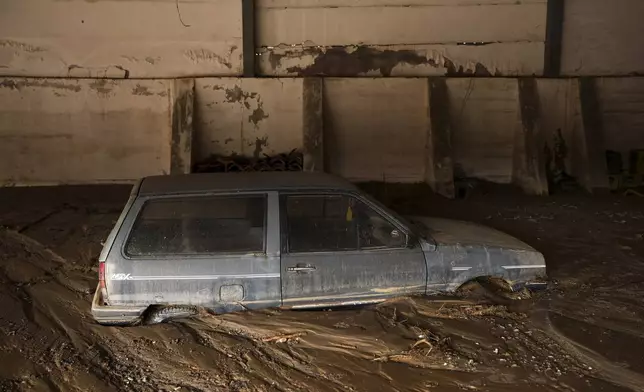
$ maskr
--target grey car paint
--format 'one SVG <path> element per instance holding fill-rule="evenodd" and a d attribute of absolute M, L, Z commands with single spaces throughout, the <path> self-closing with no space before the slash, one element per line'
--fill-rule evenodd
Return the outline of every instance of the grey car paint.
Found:
<path fill-rule="evenodd" d="M 518 286 L 542 280 L 546 276 L 545 261 L 541 254 L 516 238 L 484 226 L 435 218 L 415 217 L 408 220 L 390 211 L 347 182 L 331 175 L 298 173 L 269 174 L 253 173 L 167 176 L 144 179 L 133 188 L 130 198 L 105 244 L 99 260 L 105 263 L 106 290 L 97 290 L 92 305 L 92 313 L 97 321 L 108 324 L 113 323 L 136 322 L 149 305 L 198 305 L 220 312 L 269 307 L 308 308 L 379 302 L 395 296 L 451 291 L 473 278 L 484 276 L 499 276 Z M 229 194 L 262 194 L 266 197 L 265 250 L 262 254 L 206 255 L 129 258 L 123 250 L 129 234 L 144 203 L 149 200 L 172 196 L 191 197 Z M 380 249 L 356 251 L 287 253 L 282 235 L 284 220 L 280 196 L 294 194 L 345 194 L 361 200 L 397 228 L 407 239 L 406 246 L 395 249 Z"/>
<path fill-rule="evenodd" d="M 478 224 L 444 219 L 420 217 L 414 217 L 410 220 L 422 223 L 426 238 L 435 242 L 436 249 L 425 253 L 429 270 L 428 277 L 428 292 L 451 291 L 474 278 L 484 276 L 491 276 L 502 277 L 516 287 L 527 284 L 538 284 L 546 278 L 546 265 L 543 255 L 525 243 L 507 234 Z"/>

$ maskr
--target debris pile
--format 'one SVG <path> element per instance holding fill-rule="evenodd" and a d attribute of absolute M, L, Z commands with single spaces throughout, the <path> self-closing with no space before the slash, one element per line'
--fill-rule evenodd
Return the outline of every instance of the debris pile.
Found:
<path fill-rule="evenodd" d="M 303 167 L 303 154 L 297 150 L 293 150 L 288 153 L 283 153 L 270 156 L 266 154 L 262 157 L 225 156 L 217 155 L 213 155 L 195 164 L 192 172 L 201 173 L 232 172 L 278 171 L 302 171 Z"/>

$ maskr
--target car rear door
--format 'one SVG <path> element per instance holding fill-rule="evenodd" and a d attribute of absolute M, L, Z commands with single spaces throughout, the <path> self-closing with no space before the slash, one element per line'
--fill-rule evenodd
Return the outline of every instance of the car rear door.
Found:
<path fill-rule="evenodd" d="M 278 197 L 275 192 L 252 192 L 248 193 L 173 196 L 139 198 L 135 201 L 118 234 L 115 242 L 107 258 L 105 275 L 109 302 L 116 305 L 183 304 L 200 305 L 223 311 L 280 305 L 280 278 Z"/>
<path fill-rule="evenodd" d="M 327 193 L 287 193 L 280 196 L 281 220 L 281 250 L 282 296 L 284 307 L 317 307 L 375 302 L 391 297 L 425 292 L 427 272 L 423 253 L 419 245 L 413 243 L 406 228 L 381 209 L 356 195 Z"/>

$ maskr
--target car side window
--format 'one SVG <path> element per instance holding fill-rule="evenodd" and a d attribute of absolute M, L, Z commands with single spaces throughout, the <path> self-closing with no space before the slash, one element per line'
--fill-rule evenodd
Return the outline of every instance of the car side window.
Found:
<path fill-rule="evenodd" d="M 125 252 L 128 256 L 137 257 L 171 255 L 185 255 L 231 253 L 254 253 L 265 252 L 265 233 L 266 199 L 263 195 L 243 196 L 185 197 L 154 199 L 146 202 L 137 217 L 126 243 Z"/>
<path fill-rule="evenodd" d="M 385 218 L 366 204 L 353 197 L 345 195 L 288 195 L 286 199 L 287 233 L 288 251 L 292 253 L 305 252 L 336 251 L 346 251 L 364 249 L 387 248 L 399 248 L 406 245 L 407 237 Z"/>

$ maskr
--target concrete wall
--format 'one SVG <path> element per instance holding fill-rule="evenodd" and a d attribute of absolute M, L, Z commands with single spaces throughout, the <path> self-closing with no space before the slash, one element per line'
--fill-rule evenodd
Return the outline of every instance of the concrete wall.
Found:
<path fill-rule="evenodd" d="M 0 78 L 0 182 L 4 184 L 45 184 L 126 181 L 153 174 L 187 172 L 192 164 L 213 154 L 255 156 L 302 150 L 309 169 L 330 171 L 356 181 L 418 182 L 432 181 L 448 190 L 451 174 L 504 183 L 520 183 L 527 191 L 543 192 L 543 177 L 530 168 L 546 164 L 538 155 L 546 146 L 552 150 L 560 130 L 566 146 L 566 170 L 590 190 L 604 185 L 606 148 L 621 152 L 627 162 L 630 149 L 644 149 L 644 78 L 564 79 L 538 79 L 533 90 L 524 87 L 533 79 L 497 78 L 388 78 L 266 79 L 214 78 L 163 80 Z M 534 179 L 520 181 L 531 169 Z M 437 167 L 450 176 L 436 176 Z"/>
<path fill-rule="evenodd" d="M 628 75 L 644 73 L 644 51 L 641 44 L 642 28 L 642 15 L 644 15 L 644 1 L 638 0 L 565 0 L 565 6 L 563 41 L 562 74 L 571 76 L 586 75 L 590 76 L 613 75 Z"/>
<path fill-rule="evenodd" d="M 126 1 L 110 0 L 81 1 L 31 0 L 1 0 L 0 5 L 0 75 L 43 77 L 163 78 L 168 77 L 210 75 L 240 75 L 242 71 L 241 0 L 159 0 L 155 1 L 137 0 Z"/>
<path fill-rule="evenodd" d="M 257 37 L 259 70 L 263 75 L 389 76 L 417 76 L 470 74 L 483 75 L 542 75 L 546 17 L 546 0 L 417 0 L 358 0 L 350 2 L 335 0 L 257 0 Z M 236 76 L 242 74 L 242 21 L 240 0 L 132 0 L 66 1 L 44 0 L 3 0 L 0 4 L 0 75 L 43 77 L 161 78 L 183 76 Z M 563 40 L 562 72 L 566 75 L 625 75 L 644 72 L 644 53 L 639 49 L 640 15 L 644 14 L 644 2 L 637 0 L 566 0 Z"/>
<path fill-rule="evenodd" d="M 518 95 L 517 79 L 478 79 L 472 78 L 458 79 L 449 79 L 447 83 L 450 97 L 450 110 L 452 126 L 452 143 L 456 176 L 476 177 L 500 183 L 508 183 L 512 181 L 514 143 L 515 133 L 521 125 Z"/>
<path fill-rule="evenodd" d="M 600 78 L 597 82 L 599 97 L 599 102 L 602 114 L 604 148 L 622 153 L 624 163 L 628 163 L 630 149 L 644 149 L 644 78 Z"/>
<path fill-rule="evenodd" d="M 23 185 L 88 183 L 132 180 L 147 175 L 168 173 L 170 168 L 171 116 L 171 104 L 173 93 L 173 81 L 133 81 L 0 78 L 0 168 L 0 185 Z"/>
<path fill-rule="evenodd" d="M 558 138 L 562 138 L 568 151 L 565 158 L 565 169 L 568 174 L 579 178 L 584 176 L 587 170 L 584 160 L 586 148 L 583 127 L 578 79 L 541 79 L 537 81 L 541 119 L 541 128 L 543 145 L 538 147 L 553 151 Z"/>
<path fill-rule="evenodd" d="M 325 79 L 324 94 L 324 123 L 325 161 L 327 170 L 355 181 L 422 182 L 425 176 L 425 162 L 428 126 L 427 96 L 427 79 L 392 79 L 378 78 L 336 79 Z"/>
<path fill-rule="evenodd" d="M 429 76 L 436 75 L 521 76 L 543 74 L 547 0 L 263 0 L 256 0 L 256 37 L 258 69 L 261 75 L 282 76 Z M 2 0 L 0 4 L 0 76 L 59 77 L 160 78 L 190 76 L 238 76 L 242 74 L 242 0 L 94 0 Z M 630 75 L 644 72 L 644 53 L 640 48 L 640 17 L 644 12 L 642 0 L 566 0 L 563 38 L 562 71 L 564 75 Z"/>
<path fill-rule="evenodd" d="M 542 75 L 546 17 L 546 0 L 531 0 L 518 2 L 514 0 L 355 0 L 351 2 L 336 0 L 257 0 L 257 42 L 259 55 L 259 67 L 263 75 L 386 76 L 410 76 L 474 74 L 483 76 L 502 75 Z"/>
<path fill-rule="evenodd" d="M 196 80 L 196 119 L 193 149 L 193 160 L 197 162 L 213 154 L 220 155 L 238 155 L 263 158 L 263 154 L 278 154 L 302 148 L 303 110 L 303 79 L 254 79 L 232 78 L 205 78 Z"/>

